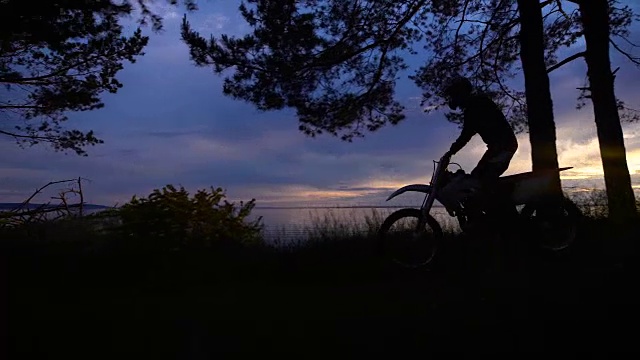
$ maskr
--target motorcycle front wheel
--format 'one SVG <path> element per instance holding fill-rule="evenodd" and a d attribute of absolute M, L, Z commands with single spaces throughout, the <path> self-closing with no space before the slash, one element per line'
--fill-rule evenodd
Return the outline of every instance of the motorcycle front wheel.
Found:
<path fill-rule="evenodd" d="M 543 248 L 554 251 L 560 251 L 565 249 L 574 243 L 578 235 L 579 222 L 581 218 L 582 214 L 578 207 L 569 199 L 564 196 L 561 206 L 560 211 L 552 216 L 540 217 L 538 209 L 541 205 L 531 204 L 525 205 L 519 214 L 530 226 L 530 233 L 535 239 L 536 243 Z"/>
<path fill-rule="evenodd" d="M 428 213 L 425 217 L 419 209 L 410 208 L 406 208 L 397 211 L 388 216 L 381 226 L 378 233 L 379 240 L 379 249 L 380 253 L 385 259 L 405 268 L 417 268 L 424 267 L 432 263 L 438 249 L 438 247 L 443 237 L 443 232 L 438 222 Z"/>

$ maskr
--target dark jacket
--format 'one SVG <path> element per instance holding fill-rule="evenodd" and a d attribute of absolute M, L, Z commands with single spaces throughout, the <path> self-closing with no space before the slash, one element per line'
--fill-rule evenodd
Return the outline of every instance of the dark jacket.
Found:
<path fill-rule="evenodd" d="M 489 150 L 505 150 L 515 152 L 518 146 L 516 137 L 513 131 L 502 112 L 494 102 L 487 96 L 483 94 L 473 94 L 464 110 L 464 120 L 462 132 L 458 138 L 451 147 L 450 151 L 454 154 L 466 145 L 475 134 L 479 134 L 484 142 L 486 143 Z"/>

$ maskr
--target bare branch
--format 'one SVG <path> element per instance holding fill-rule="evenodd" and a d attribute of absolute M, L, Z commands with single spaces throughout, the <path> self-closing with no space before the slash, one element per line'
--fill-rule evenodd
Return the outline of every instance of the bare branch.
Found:
<path fill-rule="evenodd" d="M 71 182 L 76 180 L 74 179 L 70 179 L 72 180 L 66 180 L 54 181 L 50 182 L 36 190 L 31 196 L 21 203 L 22 204 L 15 209 L 11 210 L 11 212 L 15 212 L 14 213 L 18 211 L 28 204 L 35 196 L 41 192 L 46 188 L 52 185 L 58 184 L 61 183 L 66 183 Z"/>
<path fill-rule="evenodd" d="M 511 94 L 502 82 L 498 73 L 498 68 L 497 64 L 499 57 L 500 56 L 496 56 L 494 60 L 494 63 L 492 67 L 493 69 L 494 75 L 496 78 L 497 82 L 499 86 L 503 92 L 505 94 L 515 102 L 521 103 L 519 102 L 521 101 Z M 504 41 L 504 35 L 506 34 L 504 34 L 500 36 L 500 40 L 498 45 L 498 49 L 501 49 Z M 500 50 L 497 51 L 500 52 Z"/>
<path fill-rule="evenodd" d="M 464 4 L 463 10 L 462 12 L 461 19 L 455 33 L 454 41 L 454 45 L 457 50 L 457 48 L 459 35 L 460 29 L 461 31 L 462 26 L 465 22 L 466 13 L 470 0 L 466 0 Z"/>
<path fill-rule="evenodd" d="M 83 216 L 84 196 L 82 188 L 82 181 L 81 183 L 82 178 L 80 177 L 79 176 L 77 180 L 79 189 L 78 191 L 80 198 L 80 206 L 79 208 L 80 216 Z"/>
<path fill-rule="evenodd" d="M 360 96 L 363 97 L 372 92 L 376 84 L 380 81 L 384 67 L 384 61 L 385 61 L 387 57 L 388 47 L 385 47 L 382 51 L 379 61 L 378 67 L 372 81 L 368 90 L 363 94 Z"/>
<path fill-rule="evenodd" d="M 81 61 L 65 67 L 57 71 L 44 75 L 35 77 L 25 78 L 14 78 L 16 79 L 8 78 L 0 78 L 0 82 L 5 83 L 27 84 L 44 80 L 54 77 L 66 74 L 68 71 L 86 64 L 100 57 L 100 55 L 107 56 L 111 56 L 108 54 L 100 54 L 97 56 L 90 56 Z"/>
<path fill-rule="evenodd" d="M 62 210 L 68 210 L 72 208 L 79 208 L 81 204 L 61 205 L 54 206 L 47 208 L 47 204 L 43 204 L 36 209 L 14 213 L 8 212 L 5 214 L 0 214 L 0 218 L 10 218 L 18 216 L 23 217 L 23 221 L 28 221 L 24 219 L 25 216 L 36 215 L 40 215 L 53 212 L 58 212 Z"/>
<path fill-rule="evenodd" d="M 553 3 L 558 0 L 547 0 L 540 3 L 541 8 L 543 8 Z"/>
<path fill-rule="evenodd" d="M 582 51 L 582 52 L 577 53 L 568 57 L 561 61 L 551 66 L 547 69 L 547 73 L 550 73 L 555 70 L 566 64 L 575 60 L 579 58 L 587 56 L 586 55 L 586 51 Z"/>
<path fill-rule="evenodd" d="M 44 107 L 32 105 L 0 105 L 0 109 L 39 109 Z"/>
<path fill-rule="evenodd" d="M 485 25 L 490 25 L 490 22 L 488 21 L 476 19 L 465 19 L 464 22 L 471 23 L 477 23 Z"/>
<path fill-rule="evenodd" d="M 617 36 L 619 37 L 623 40 L 630 45 L 634 47 L 640 47 L 640 45 L 637 44 L 628 39 L 627 37 L 623 36 Z"/>
<path fill-rule="evenodd" d="M 556 3 L 558 7 L 558 11 L 564 16 L 566 20 L 570 20 L 570 16 L 564 11 L 561 0 L 556 0 Z"/>
<path fill-rule="evenodd" d="M 50 142 L 55 142 L 57 139 L 54 137 L 49 137 L 33 135 L 23 135 L 0 130 L 0 134 L 2 134 L 10 136 L 17 139 L 19 138 L 23 138 L 36 140 L 40 140 Z"/>
<path fill-rule="evenodd" d="M 637 65 L 640 65 L 640 57 L 635 57 L 630 54 L 622 49 L 611 39 L 610 38 L 610 42 L 616 50 L 622 54 L 626 57 L 633 63 Z"/>
<path fill-rule="evenodd" d="M 492 23 L 499 10 L 502 6 L 504 0 L 501 0 L 496 8 L 491 15 L 489 20 L 482 33 L 480 40 L 479 50 L 481 62 L 484 62 L 484 42 L 489 29 L 490 24 Z M 508 29 L 500 35 L 500 42 L 499 49 L 503 42 L 503 38 L 508 32 L 512 28 L 508 28 Z"/>

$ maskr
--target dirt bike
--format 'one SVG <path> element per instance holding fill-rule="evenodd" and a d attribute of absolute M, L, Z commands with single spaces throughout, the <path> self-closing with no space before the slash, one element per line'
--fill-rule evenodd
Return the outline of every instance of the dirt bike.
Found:
<path fill-rule="evenodd" d="M 573 167 L 564 167 L 557 170 L 538 173 L 529 172 L 500 177 L 495 185 L 486 193 L 472 197 L 476 201 L 467 203 L 461 201 L 461 207 L 454 209 L 445 207 L 448 213 L 456 218 L 463 233 L 469 234 L 485 225 L 484 230 L 498 231 L 508 224 L 510 228 L 516 228 L 518 232 L 532 236 L 540 247 L 554 251 L 562 251 L 573 243 L 577 235 L 578 225 L 581 213 L 577 206 L 564 195 L 558 206 L 550 207 L 550 186 L 555 175 Z M 440 201 L 439 191 L 452 181 L 456 181 L 463 176 L 470 176 L 457 163 L 450 163 L 450 158 L 445 155 L 438 161 L 434 161 L 434 170 L 429 184 L 414 184 L 405 186 L 393 192 L 386 200 L 388 201 L 406 192 L 417 192 L 426 194 L 420 208 L 406 208 L 395 211 L 386 218 L 379 230 L 379 249 L 384 256 L 399 265 L 411 268 L 423 267 L 431 264 L 444 237 L 443 231 L 439 223 L 430 213 L 436 200 Z M 450 164 L 458 165 L 459 169 L 455 173 L 448 170 Z M 398 224 L 400 230 L 396 233 L 392 228 Z"/>

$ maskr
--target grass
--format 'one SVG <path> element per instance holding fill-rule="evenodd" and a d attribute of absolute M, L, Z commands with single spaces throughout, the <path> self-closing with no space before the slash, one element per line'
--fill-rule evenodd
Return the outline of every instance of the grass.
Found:
<path fill-rule="evenodd" d="M 377 261 L 372 238 L 389 211 L 373 211 L 363 220 L 353 217 L 341 218 L 334 213 L 311 213 L 311 223 L 297 229 L 307 240 L 288 241 L 284 228 L 280 240 L 247 245 L 224 241 L 211 248 L 148 250 L 125 245 L 135 239 L 121 238 L 96 230 L 95 225 L 83 218 L 37 224 L 1 233 L 2 277 L 8 308 L 10 359 L 68 357 L 96 358 L 131 357 L 203 358 L 219 352 L 299 352 L 307 356 L 320 349 L 366 352 L 403 350 L 427 354 L 435 350 L 499 351 L 510 350 L 530 351 L 634 349 L 636 333 L 632 327 L 640 318 L 634 284 L 638 274 L 636 250 L 622 253 L 610 250 L 622 243 L 612 241 L 625 235 L 602 220 L 605 213 L 592 209 L 602 201 L 596 194 L 579 203 L 587 216 L 578 246 L 562 256 L 536 252 L 518 238 L 509 239 L 498 248 L 487 239 L 470 239 L 457 236 L 453 225 L 446 225 L 447 240 L 438 265 L 430 271 L 399 271 Z M 635 242 L 627 235 L 627 245 Z"/>
<path fill-rule="evenodd" d="M 293 249 L 312 244 L 323 244 L 346 241 L 350 239 L 364 238 L 373 239 L 376 235 L 385 218 L 391 214 L 396 209 L 382 209 L 372 208 L 368 213 L 360 214 L 350 213 L 346 215 L 340 215 L 331 209 L 321 211 L 313 210 L 308 212 L 309 223 L 271 228 L 264 232 L 265 241 L 277 247 L 285 249 Z M 438 218 L 444 232 L 452 235 L 459 232 L 459 228 L 455 219 L 443 216 Z"/>

